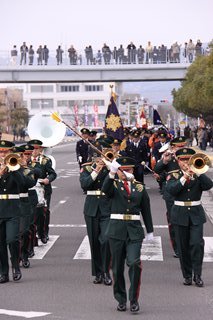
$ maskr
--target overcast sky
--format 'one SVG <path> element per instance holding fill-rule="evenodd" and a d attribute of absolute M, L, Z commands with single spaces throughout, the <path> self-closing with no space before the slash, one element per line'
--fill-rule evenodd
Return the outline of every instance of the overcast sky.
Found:
<path fill-rule="evenodd" d="M 130 41 L 134 42 L 136 46 L 141 45 L 145 46 L 149 39 L 153 44 L 158 45 L 164 44 L 169 45 L 176 41 L 182 44 L 192 38 L 195 43 L 199 39 L 203 42 L 209 42 L 213 37 L 213 20 L 212 16 L 213 8 L 213 0 L 179 0 L 179 1 L 167 0 L 80 0 L 1 0 L 0 39 L 0 50 L 8 50 L 15 44 L 19 47 L 25 40 L 29 46 L 31 43 L 35 48 L 40 44 L 46 44 L 50 50 L 55 50 L 60 43 L 65 49 L 73 44 L 76 49 L 83 50 L 85 46 L 90 45 L 95 49 L 101 48 L 105 41 L 110 47 L 122 44 L 126 47 Z"/>

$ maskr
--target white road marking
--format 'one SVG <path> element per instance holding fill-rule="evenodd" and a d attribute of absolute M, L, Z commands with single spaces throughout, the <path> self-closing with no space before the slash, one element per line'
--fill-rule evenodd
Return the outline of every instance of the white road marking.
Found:
<path fill-rule="evenodd" d="M 21 317 L 26 318 L 33 318 L 40 317 L 48 315 L 52 314 L 51 313 L 43 312 L 25 311 L 8 310 L 6 309 L 0 309 L 0 314 L 4 314 L 5 315 Z"/>
<path fill-rule="evenodd" d="M 66 203 L 67 200 L 63 200 L 59 201 L 60 204 L 62 204 Z"/>
<path fill-rule="evenodd" d="M 56 228 L 54 227 L 59 228 L 69 228 L 82 227 L 86 227 L 86 225 L 84 224 L 50 224 L 49 227 Z M 168 227 L 168 225 L 154 225 L 154 228 L 165 229 L 169 228 Z M 144 225 L 143 226 L 144 228 Z"/>
<path fill-rule="evenodd" d="M 59 237 L 59 235 L 50 235 L 49 238 L 49 242 L 48 240 L 47 244 L 43 244 L 39 239 L 39 246 L 34 248 L 35 254 L 35 256 L 30 259 L 34 259 L 38 260 L 43 259 L 46 254 L 51 248 Z"/>
<path fill-rule="evenodd" d="M 141 258 L 144 262 L 145 260 L 152 261 L 163 261 L 163 256 L 161 238 L 162 237 L 158 236 L 151 241 L 150 242 L 146 241 L 143 242 L 141 253 Z M 73 259 L 78 260 L 76 259 L 89 260 L 91 259 L 91 255 L 88 237 L 89 236 L 85 236 L 82 242 Z"/>
<path fill-rule="evenodd" d="M 204 237 L 205 242 L 205 246 L 204 248 L 205 252 L 204 257 L 204 262 L 213 262 L 213 237 Z"/>

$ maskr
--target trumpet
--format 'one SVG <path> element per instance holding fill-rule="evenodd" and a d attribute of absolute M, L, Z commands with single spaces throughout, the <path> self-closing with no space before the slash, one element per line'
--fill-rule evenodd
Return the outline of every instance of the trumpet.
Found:
<path fill-rule="evenodd" d="M 197 174 L 202 174 L 208 171 L 211 166 L 212 168 L 212 163 L 210 159 L 206 154 L 202 153 L 195 153 L 195 154 L 191 156 L 188 163 L 190 170 Z"/>
<path fill-rule="evenodd" d="M 19 154 L 15 153 L 9 153 L 9 154 L 5 156 L 4 161 L 4 163 L 9 170 L 12 171 L 17 171 L 20 167 L 21 158 Z"/>

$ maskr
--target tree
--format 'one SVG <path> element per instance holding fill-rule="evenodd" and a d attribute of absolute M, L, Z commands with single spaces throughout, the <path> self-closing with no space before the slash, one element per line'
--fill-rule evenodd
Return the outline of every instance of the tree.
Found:
<path fill-rule="evenodd" d="M 11 110 L 11 127 L 16 129 L 18 132 L 21 129 L 26 127 L 28 123 L 29 119 L 29 116 L 28 109 L 23 107 L 19 107 L 21 108 L 16 108 Z"/>
<path fill-rule="evenodd" d="M 208 56 L 201 56 L 196 58 L 196 59 L 188 69 L 185 80 L 181 82 L 181 87 L 177 90 L 173 89 L 172 93 L 173 97 L 173 105 L 177 111 L 182 112 L 191 117 L 202 117 L 207 123 L 211 123 L 213 120 L 213 52 L 212 49 Z M 212 47 L 212 43 L 210 43 L 208 47 Z"/>

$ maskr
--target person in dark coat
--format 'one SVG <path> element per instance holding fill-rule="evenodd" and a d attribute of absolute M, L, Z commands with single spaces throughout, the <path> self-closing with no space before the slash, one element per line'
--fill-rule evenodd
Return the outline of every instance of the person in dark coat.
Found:
<path fill-rule="evenodd" d="M 76 147 L 76 152 L 77 160 L 79 164 L 80 169 L 82 165 L 88 161 L 88 143 L 86 142 L 89 138 L 90 133 L 89 129 L 85 128 L 82 128 L 81 130 L 82 138 L 84 138 L 78 141 L 77 140 Z"/>
<path fill-rule="evenodd" d="M 21 189 L 25 182 L 23 174 L 19 170 L 20 166 L 18 163 L 14 166 L 10 165 L 10 160 L 6 160 L 6 156 L 10 153 L 14 145 L 11 141 L 1 140 L 0 143 L 0 160 L 1 158 L 0 167 L 0 283 L 5 283 L 9 281 L 9 272 L 8 251 L 7 247 L 9 247 L 11 257 L 12 275 L 14 281 L 18 281 L 21 279 L 22 275 L 19 265 L 19 233 L 21 210 L 20 196 L 19 194 Z"/>
<path fill-rule="evenodd" d="M 140 219 L 141 214 L 148 234 L 147 239 L 151 240 L 153 237 L 153 227 L 149 197 L 144 186 L 140 183 L 134 180 L 133 172 L 133 168 L 135 164 L 135 160 L 128 157 L 121 157 L 113 160 L 110 166 L 110 173 L 107 175 L 103 184 L 102 191 L 112 200 L 110 219 L 106 233 L 109 239 L 110 248 L 112 256 L 112 268 L 114 281 L 113 286 L 114 297 L 118 302 L 117 311 L 126 311 L 127 296 L 124 273 L 125 259 L 129 269 L 128 273 L 130 282 L 129 294 L 130 306 L 130 311 L 134 313 L 139 311 L 139 306 L 138 302 L 142 268 L 140 256 L 141 256 L 141 248 L 144 237 L 144 231 Z M 128 176 L 129 181 L 126 180 Z"/>
<path fill-rule="evenodd" d="M 86 192 L 86 197 L 84 205 L 84 214 L 90 246 L 91 256 L 92 274 L 95 278 L 93 282 L 95 285 L 104 282 L 105 285 L 111 285 L 112 281 L 109 270 L 111 257 L 108 240 L 105 234 L 108 225 L 111 209 L 111 201 L 105 194 L 100 191 L 104 180 L 109 171 L 104 161 L 98 156 L 95 161 L 83 164 L 80 175 L 80 182 L 82 189 Z"/>
<path fill-rule="evenodd" d="M 189 165 L 189 160 L 196 152 L 190 148 L 181 148 L 175 153 L 180 167 L 180 171 L 171 174 L 167 179 L 167 183 L 166 187 L 169 193 L 174 196 L 174 204 L 171 210 L 171 222 L 175 228 L 175 234 L 180 260 L 181 268 L 184 280 L 183 284 L 187 286 L 192 285 L 192 278 L 197 287 L 202 287 L 204 283 L 201 277 L 202 275 L 202 267 L 204 252 L 203 225 L 206 221 L 205 212 L 202 206 L 201 201 L 202 192 L 211 189 L 213 186 L 213 181 L 200 170 L 200 174 L 194 174 L 191 167 Z"/>

